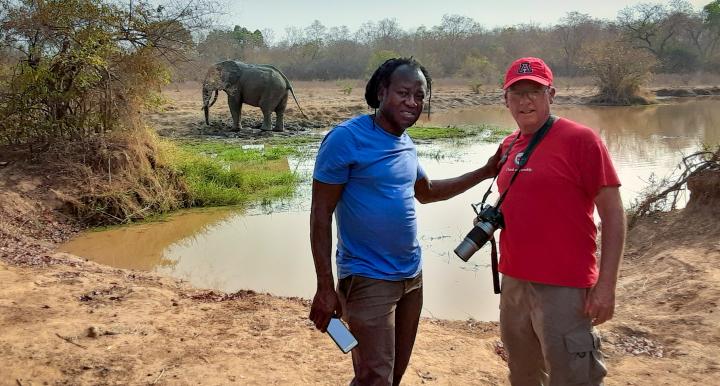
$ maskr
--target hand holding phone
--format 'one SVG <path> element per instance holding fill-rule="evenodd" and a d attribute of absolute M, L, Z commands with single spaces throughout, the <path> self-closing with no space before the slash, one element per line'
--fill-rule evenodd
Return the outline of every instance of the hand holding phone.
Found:
<path fill-rule="evenodd" d="M 347 353 L 357 346 L 358 343 L 356 339 L 352 334 L 347 327 L 340 319 L 335 316 L 333 316 L 330 320 L 329 324 L 327 328 L 327 332 L 343 353 Z"/>

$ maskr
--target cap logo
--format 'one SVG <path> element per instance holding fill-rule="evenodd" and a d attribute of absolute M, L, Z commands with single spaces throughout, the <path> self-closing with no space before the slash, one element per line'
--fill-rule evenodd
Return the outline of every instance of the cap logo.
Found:
<path fill-rule="evenodd" d="M 522 63 L 521 63 L 519 68 L 518 71 L 519 74 L 526 74 L 531 73 L 533 72 L 529 62 L 524 62 Z"/>

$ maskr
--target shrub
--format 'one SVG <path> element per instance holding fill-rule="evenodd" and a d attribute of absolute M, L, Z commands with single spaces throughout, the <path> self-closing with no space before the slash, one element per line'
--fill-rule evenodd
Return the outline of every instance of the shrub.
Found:
<path fill-rule="evenodd" d="M 340 88 L 340 92 L 346 95 L 350 95 L 352 93 L 353 87 L 353 82 L 349 81 L 339 81 L 335 84 Z"/>
<path fill-rule="evenodd" d="M 470 90 L 475 94 L 480 94 L 480 93 L 482 90 L 483 83 L 479 80 L 470 80 L 469 83 Z"/>
<path fill-rule="evenodd" d="M 92 134 L 100 134 L 119 129 L 132 129 L 138 127 L 137 113 L 145 107 L 157 103 L 157 92 L 169 79 L 167 60 L 184 58 L 184 52 L 192 45 L 191 30 L 202 25 L 203 5 L 178 9 L 168 6 L 157 8 L 141 1 L 128 9 L 120 3 L 98 0 L 48 0 L 35 2 L 3 2 L 4 12 L 0 13 L 0 31 L 6 51 L 14 58 L 13 62 L 5 62 L 0 73 L 0 143 L 23 144 L 44 143 L 67 140 L 75 144 L 83 143 L 80 139 Z"/>
<path fill-rule="evenodd" d="M 124 223 L 188 205 L 187 186 L 176 173 L 157 159 L 156 137 L 143 126 L 140 111 L 157 107 L 164 102 L 159 96 L 160 87 L 169 80 L 168 62 L 182 59 L 192 44 L 191 32 L 203 27 L 212 11 L 203 0 L 154 6 L 147 2 L 136 2 L 130 7 L 123 3 L 106 0 L 0 1 L 0 145 L 20 154 L 26 148 L 44 174 L 53 177 L 49 182 L 51 189 L 81 221 L 91 224 Z"/>
<path fill-rule="evenodd" d="M 633 104 L 644 104 L 649 102 L 641 94 L 641 87 L 649 78 L 651 74 L 651 69 L 656 63 L 654 58 L 645 51 L 634 49 L 625 44 L 618 42 L 598 43 L 587 50 L 583 66 L 595 79 L 595 83 L 599 90 L 599 94 L 594 99 L 595 103 L 626 105 Z"/>

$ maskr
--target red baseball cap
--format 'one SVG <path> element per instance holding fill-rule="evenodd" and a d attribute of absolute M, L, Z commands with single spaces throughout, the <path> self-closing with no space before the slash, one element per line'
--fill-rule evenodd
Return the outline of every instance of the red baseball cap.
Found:
<path fill-rule="evenodd" d="M 541 84 L 545 86 L 551 86 L 553 81 L 553 75 L 551 70 L 542 59 L 531 57 L 524 57 L 516 60 L 511 64 L 506 73 L 503 89 L 506 89 L 516 82 L 522 80 L 527 79 Z"/>

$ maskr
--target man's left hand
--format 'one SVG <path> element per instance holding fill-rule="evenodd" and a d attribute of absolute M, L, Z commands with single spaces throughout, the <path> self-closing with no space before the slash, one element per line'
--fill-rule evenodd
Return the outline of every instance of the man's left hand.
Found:
<path fill-rule="evenodd" d="M 615 289 L 610 286 L 605 286 L 599 283 L 598 283 L 588 291 L 585 301 L 584 314 L 591 319 L 593 325 L 599 325 L 611 319 L 614 315 L 615 299 Z"/>
<path fill-rule="evenodd" d="M 502 157 L 502 145 L 500 145 L 496 151 L 494 155 L 489 158 L 485 166 L 489 171 L 490 177 L 494 177 L 498 175 L 500 168 L 500 161 Z"/>

